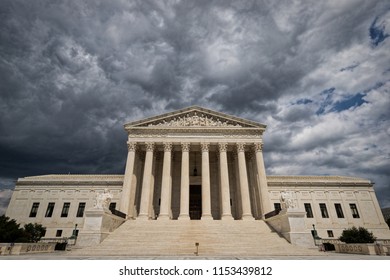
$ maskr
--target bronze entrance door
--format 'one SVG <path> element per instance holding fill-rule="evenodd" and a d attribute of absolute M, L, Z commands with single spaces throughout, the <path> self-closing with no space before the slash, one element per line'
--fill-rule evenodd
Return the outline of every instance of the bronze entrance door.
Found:
<path fill-rule="evenodd" d="M 191 220 L 199 220 L 201 219 L 202 211 L 202 201 L 201 186 L 199 185 L 191 185 L 190 188 L 189 214 Z"/>

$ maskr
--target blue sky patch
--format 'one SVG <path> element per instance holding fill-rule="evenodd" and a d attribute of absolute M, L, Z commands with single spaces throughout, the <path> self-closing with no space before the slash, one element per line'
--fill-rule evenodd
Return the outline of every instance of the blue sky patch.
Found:
<path fill-rule="evenodd" d="M 320 107 L 315 114 L 320 115 L 325 113 L 325 109 L 327 106 L 332 104 L 332 96 L 336 88 L 332 87 L 333 88 L 326 89 L 319 94 L 325 96 L 325 98 L 323 102 L 321 103 Z"/>
<path fill-rule="evenodd" d="M 355 95 L 350 97 L 347 99 L 340 101 L 336 102 L 333 107 L 331 111 L 341 112 L 342 111 L 347 110 L 352 107 L 356 107 L 360 106 L 365 103 L 369 103 L 362 98 L 366 95 L 364 94 L 359 93 Z"/>
<path fill-rule="evenodd" d="M 369 29 L 369 33 L 371 41 L 371 44 L 375 47 L 379 45 L 382 42 L 388 37 L 390 36 L 389 34 L 385 33 L 385 24 L 383 23 L 377 25 L 378 17 L 376 17 Z"/>

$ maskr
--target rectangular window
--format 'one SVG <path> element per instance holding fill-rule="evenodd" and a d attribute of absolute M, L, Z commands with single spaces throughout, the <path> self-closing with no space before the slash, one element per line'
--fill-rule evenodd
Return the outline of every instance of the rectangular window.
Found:
<path fill-rule="evenodd" d="M 47 204 L 49 205 L 48 206 L 45 214 L 45 217 L 52 217 L 52 216 L 54 209 L 55 203 L 51 202 Z"/>
<path fill-rule="evenodd" d="M 326 204 L 324 203 L 320 203 L 320 209 L 322 217 L 323 218 L 329 218 L 328 212 L 326 206 Z"/>
<path fill-rule="evenodd" d="M 64 202 L 63 208 L 61 213 L 61 217 L 67 217 L 68 215 L 69 210 L 70 206 L 70 203 L 66 202 L 65 204 Z"/>
<path fill-rule="evenodd" d="M 57 230 L 56 233 L 56 237 L 61 237 L 62 235 L 62 230 Z"/>
<path fill-rule="evenodd" d="M 333 231 L 331 230 L 327 230 L 328 237 L 334 237 Z"/>
<path fill-rule="evenodd" d="M 311 205 L 310 203 L 304 203 L 305 210 L 307 215 L 307 218 L 312 218 L 314 217 L 313 214 L 312 210 Z"/>
<path fill-rule="evenodd" d="M 76 217 L 83 217 L 86 203 L 84 202 L 80 202 L 78 208 L 77 212 Z"/>
<path fill-rule="evenodd" d="M 279 203 L 274 203 L 274 206 L 275 212 L 279 213 L 281 210 L 281 204 Z"/>
<path fill-rule="evenodd" d="M 335 203 L 335 208 L 337 215 L 338 218 L 344 218 L 344 216 L 341 204 L 337 203 Z"/>
<path fill-rule="evenodd" d="M 116 203 L 115 202 L 111 202 L 109 206 L 109 210 L 115 210 L 116 208 Z"/>
<path fill-rule="evenodd" d="M 36 217 L 38 211 L 39 205 L 39 204 L 40 203 L 36 202 L 34 203 L 33 203 L 30 213 L 29 217 Z"/>
<path fill-rule="evenodd" d="M 350 204 L 350 206 L 353 218 L 360 218 L 356 204 Z"/>

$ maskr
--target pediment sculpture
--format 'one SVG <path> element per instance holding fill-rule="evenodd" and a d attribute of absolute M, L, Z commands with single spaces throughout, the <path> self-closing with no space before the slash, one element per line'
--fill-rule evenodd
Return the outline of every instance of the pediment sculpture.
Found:
<path fill-rule="evenodd" d="M 239 124 L 228 120 L 222 119 L 212 116 L 207 115 L 202 113 L 198 115 L 195 111 L 194 113 L 187 113 L 186 115 L 180 116 L 175 117 L 158 121 L 148 124 L 149 127 L 157 126 L 176 127 L 243 127 Z"/>

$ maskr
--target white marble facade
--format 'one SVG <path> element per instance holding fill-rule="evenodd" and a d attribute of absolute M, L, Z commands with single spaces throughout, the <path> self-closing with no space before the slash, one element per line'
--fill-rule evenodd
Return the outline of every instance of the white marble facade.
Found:
<path fill-rule="evenodd" d="M 314 223 L 322 238 L 337 238 L 343 229 L 354 225 L 367 227 L 379 238 L 389 238 L 389 232 L 384 220 L 371 182 L 363 179 L 346 177 L 326 176 L 266 176 L 262 150 L 263 144 L 262 136 L 267 126 L 261 124 L 199 107 L 195 106 L 126 124 L 125 129 L 128 134 L 127 146 L 128 150 L 125 175 L 52 175 L 28 177 L 19 179 L 9 205 L 6 215 L 17 220 L 21 224 L 32 222 L 40 223 L 47 227 L 46 237 L 69 237 L 76 224 L 78 228 L 82 228 L 84 223 L 84 210 L 96 207 L 96 195 L 109 192 L 112 206 L 126 215 L 126 219 L 163 220 L 181 220 L 198 219 L 218 220 L 265 219 L 265 215 L 281 205 L 280 197 L 283 192 L 288 192 L 294 207 L 306 210 L 305 224 L 309 231 Z"/>

